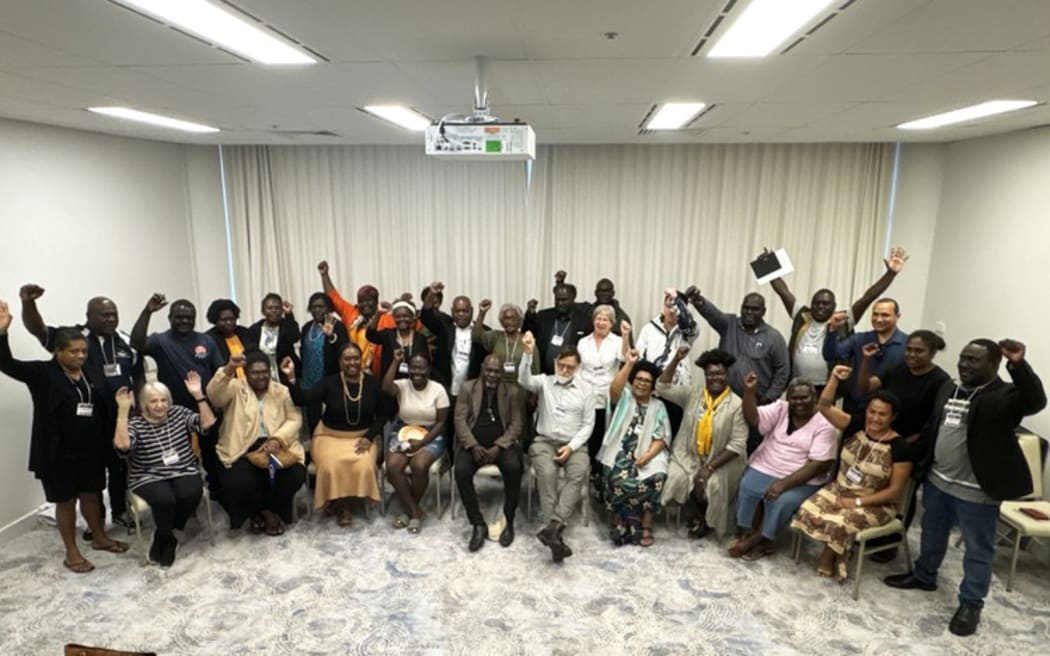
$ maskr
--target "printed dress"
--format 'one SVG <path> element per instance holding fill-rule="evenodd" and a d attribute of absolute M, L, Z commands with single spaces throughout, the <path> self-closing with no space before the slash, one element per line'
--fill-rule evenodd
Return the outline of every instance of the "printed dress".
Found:
<path fill-rule="evenodd" d="M 613 538 L 615 544 L 636 544 L 642 539 L 641 522 L 643 513 L 647 511 L 658 512 L 664 484 L 668 475 L 664 472 L 656 473 L 641 480 L 636 463 L 636 451 L 645 421 L 647 406 L 637 405 L 636 410 L 624 435 L 613 465 L 606 468 L 606 508 L 616 520 Z"/>
<path fill-rule="evenodd" d="M 852 545 L 854 537 L 859 531 L 886 524 L 897 515 L 896 501 L 884 505 L 842 508 L 836 502 L 839 496 L 866 496 L 886 488 L 890 483 L 893 464 L 911 459 L 906 441 L 901 436 L 885 442 L 875 441 L 859 430 L 843 447 L 837 478 L 820 489 L 803 503 L 791 525 L 817 540 L 826 543 L 835 553 L 844 554 Z"/>

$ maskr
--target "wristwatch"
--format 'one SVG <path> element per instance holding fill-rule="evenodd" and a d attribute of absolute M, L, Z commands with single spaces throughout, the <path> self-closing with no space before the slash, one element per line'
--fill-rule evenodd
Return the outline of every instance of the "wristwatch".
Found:
<path fill-rule="evenodd" d="M 860 497 L 855 497 L 855 504 L 857 508 L 862 507 L 862 501 Z"/>

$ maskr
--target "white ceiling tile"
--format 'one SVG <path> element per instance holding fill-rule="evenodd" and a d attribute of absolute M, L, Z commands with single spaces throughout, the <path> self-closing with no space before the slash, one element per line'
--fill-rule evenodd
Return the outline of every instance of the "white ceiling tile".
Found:
<path fill-rule="evenodd" d="M 633 59 L 629 60 L 568 60 L 535 62 L 535 66 L 541 87 L 549 104 L 612 103 L 651 103 L 660 99 L 661 93 L 673 74 L 676 63 L 674 59 L 654 59 L 644 60 Z"/>

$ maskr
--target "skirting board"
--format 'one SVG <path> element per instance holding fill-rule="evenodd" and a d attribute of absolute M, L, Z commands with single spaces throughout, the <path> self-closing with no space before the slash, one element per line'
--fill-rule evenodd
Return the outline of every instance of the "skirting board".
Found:
<path fill-rule="evenodd" d="M 41 512 L 48 504 L 43 504 L 17 519 L 0 528 L 0 546 L 11 540 L 25 533 L 39 525 L 45 523 L 40 517 Z"/>

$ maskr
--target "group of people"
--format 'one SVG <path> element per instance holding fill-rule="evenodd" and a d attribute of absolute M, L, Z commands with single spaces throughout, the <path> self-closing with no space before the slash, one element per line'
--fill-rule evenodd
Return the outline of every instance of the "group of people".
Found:
<path fill-rule="evenodd" d="M 660 313 L 636 331 L 607 278 L 597 282 L 594 302 L 578 302 L 576 288 L 558 271 L 550 309 L 504 303 L 496 314 L 498 329 L 485 324 L 494 303 L 456 296 L 448 314 L 441 311 L 445 285 L 435 281 L 422 290 L 419 308 L 408 293 L 383 303 L 375 286 L 361 286 L 353 303 L 340 295 L 325 261 L 318 265 L 322 289 L 308 299 L 309 320 L 300 327 L 289 303 L 274 293 L 262 299 L 262 320 L 245 328 L 233 300 L 215 300 L 205 313 L 213 328 L 198 333 L 193 303 L 152 295 L 128 336 L 118 330 L 117 306 L 104 296 L 89 300 L 84 326 L 48 327 L 36 306 L 45 290 L 30 284 L 21 289 L 22 323 L 54 356 L 47 361 L 15 361 L 7 344 L 12 312 L 0 301 L 0 370 L 29 386 L 34 406 L 30 466 L 56 509 L 67 569 L 82 573 L 94 568 L 76 545 L 75 503 L 88 523 L 92 548 L 121 553 L 128 546 L 107 536 L 101 497 L 107 477 L 114 521 L 122 522 L 127 490 L 149 503 L 156 526 L 149 559 L 171 566 L 179 532 L 200 503 L 204 483 L 229 515 L 230 527 L 278 536 L 293 519 L 293 496 L 312 473 L 315 507 L 351 527 L 355 500 L 379 502 L 382 470 L 400 502 L 392 526 L 419 534 L 426 516 L 422 503 L 434 465 L 451 467 L 471 528 L 468 551 L 480 550 L 489 534 L 473 483 L 482 466 L 497 466 L 505 488 L 499 544 L 512 544 L 523 477 L 535 475 L 544 525 L 536 536 L 558 563 L 573 554 L 564 536 L 571 516 L 593 496 L 606 511 L 611 542 L 652 547 L 652 518 L 670 504 L 686 517 L 689 537 L 727 539 L 728 555 L 755 561 L 773 552 L 778 535 L 789 525 L 824 544 L 816 573 L 842 581 L 856 533 L 891 521 L 923 480 L 921 553 L 909 572 L 885 579 L 893 587 L 933 591 L 951 527 L 960 526 L 967 553 L 952 632 L 974 633 L 990 583 L 999 502 L 1031 491 L 1029 473 L 1014 433 L 1021 419 L 1046 405 L 1042 384 L 1025 360 L 1025 346 L 1014 340 L 973 339 L 961 350 L 957 383 L 932 360 L 946 343 L 928 329 L 906 334 L 897 327 L 901 308 L 884 294 L 905 265 L 906 253 L 896 247 L 885 261 L 885 273 L 844 312 L 826 288 L 801 306 L 782 278 L 772 284 L 794 324 L 787 340 L 765 321 L 765 297 L 749 292 L 737 315 L 723 312 L 694 286 L 664 290 Z M 718 347 L 704 352 L 689 366 L 700 318 L 719 335 Z M 169 329 L 148 335 L 150 317 L 167 305 Z M 872 331 L 855 331 L 855 320 L 871 307 Z M 155 380 L 145 380 L 143 356 L 155 361 Z M 1000 360 L 1005 357 L 1012 384 L 999 379 Z"/>

